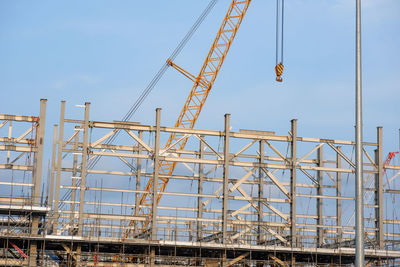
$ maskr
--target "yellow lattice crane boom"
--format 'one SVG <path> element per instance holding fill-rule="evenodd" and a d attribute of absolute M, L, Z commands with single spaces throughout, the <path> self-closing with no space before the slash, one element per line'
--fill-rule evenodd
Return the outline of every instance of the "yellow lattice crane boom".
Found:
<path fill-rule="evenodd" d="M 170 60 L 166 61 L 172 66 L 194 82 L 193 86 L 174 127 L 187 128 L 193 128 L 197 120 L 212 87 L 221 68 L 227 54 L 250 4 L 251 0 L 233 0 L 231 3 L 207 56 L 198 75 L 194 76 L 182 68 L 178 66 Z M 151 177 L 140 200 L 136 205 L 140 205 L 136 215 L 145 217 L 146 219 L 135 232 L 135 221 L 131 221 L 124 235 L 124 238 L 129 238 L 135 233 L 145 232 L 148 229 L 151 217 L 151 210 L 153 186 L 153 177 Z M 176 163 L 162 161 L 158 167 L 158 171 L 161 176 L 158 183 L 158 196 L 156 200 L 158 204 L 169 181 L 167 177 L 173 173 Z M 169 138 L 165 146 L 165 151 L 172 150 L 181 150 L 186 146 L 187 139 L 183 134 L 177 133 L 172 133 Z"/>

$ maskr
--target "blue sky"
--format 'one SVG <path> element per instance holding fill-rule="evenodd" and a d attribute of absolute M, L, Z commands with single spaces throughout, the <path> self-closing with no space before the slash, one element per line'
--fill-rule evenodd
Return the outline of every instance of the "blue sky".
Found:
<path fill-rule="evenodd" d="M 48 98 L 47 143 L 51 143 L 52 125 L 58 122 L 60 100 L 66 100 L 68 117 L 80 117 L 82 110 L 73 106 L 88 101 L 92 103 L 91 119 L 108 121 L 121 119 L 209 2 L 204 0 L 134 1 L 93 1 L 2 1 L 0 3 L 0 79 L 1 96 L 0 113 L 29 115 L 38 113 L 40 98 Z M 232 130 L 247 129 L 271 130 L 283 135 L 289 130 L 291 118 L 298 118 L 299 135 L 335 139 L 354 139 L 355 0 L 287 0 L 285 12 L 284 72 L 282 84 L 276 83 L 274 75 L 275 53 L 275 0 L 254 0 L 251 5 L 195 128 L 210 129 L 223 129 L 223 114 L 232 113 Z M 364 134 L 365 140 L 376 140 L 376 126 L 383 126 L 385 152 L 398 150 L 400 83 L 400 0 L 363 0 L 363 82 Z M 173 125 L 191 88 L 191 82 L 171 68 L 149 96 L 132 120 L 150 124 L 154 122 L 155 108 L 162 107 L 163 125 Z M 197 74 L 219 27 L 230 1 L 220 0 L 201 27 L 175 62 L 193 74 Z"/>

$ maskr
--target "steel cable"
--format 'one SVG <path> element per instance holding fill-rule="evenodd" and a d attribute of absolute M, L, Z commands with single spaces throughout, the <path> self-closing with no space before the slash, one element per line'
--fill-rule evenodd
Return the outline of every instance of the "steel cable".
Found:
<path fill-rule="evenodd" d="M 165 62 L 147 86 L 142 92 L 139 97 L 121 120 L 125 122 L 130 120 L 133 115 L 139 108 L 142 104 L 146 98 L 156 85 L 169 67 L 169 65 Z M 198 18 L 172 53 L 169 58 L 172 61 L 177 57 L 197 30 L 201 24 L 216 4 L 218 0 L 211 0 L 205 9 Z M 87 166 L 87 170 L 93 169 L 101 158 L 101 155 L 98 155 L 88 162 Z M 106 145 L 110 144 L 116 139 L 119 134 L 119 129 L 113 135 L 108 138 L 105 142 Z M 63 201 L 70 196 L 70 192 L 66 192 L 62 198 Z"/>
<path fill-rule="evenodd" d="M 155 86 L 167 70 L 169 66 L 166 61 L 157 73 L 153 78 L 145 89 L 130 109 L 123 118 L 122 121 L 126 121 L 130 120 L 133 115 L 138 109 Z M 169 58 L 172 61 L 177 57 L 186 45 L 187 43 L 199 27 L 204 20 L 208 15 L 217 2 L 219 0 L 211 0 L 207 7 L 201 14 L 194 24 L 187 33 L 172 53 Z M 102 156 L 99 155 L 92 160 L 88 165 L 88 169 L 92 169 L 98 162 Z M 109 144 L 113 142 L 119 134 L 118 130 L 117 132 L 108 138 L 105 144 Z"/>
<path fill-rule="evenodd" d="M 276 0 L 276 63 L 275 65 L 279 64 L 278 63 L 279 44 L 279 0 Z"/>
<path fill-rule="evenodd" d="M 281 61 L 283 65 L 283 49 L 284 33 L 284 0 L 282 0 L 281 7 L 282 12 L 281 15 Z"/>
<path fill-rule="evenodd" d="M 283 52 L 284 32 L 284 0 L 277 0 L 276 3 L 276 66 L 279 62 L 283 63 Z M 280 55 L 280 59 L 279 61 L 279 57 Z M 280 49 L 280 54 L 279 52 Z"/>

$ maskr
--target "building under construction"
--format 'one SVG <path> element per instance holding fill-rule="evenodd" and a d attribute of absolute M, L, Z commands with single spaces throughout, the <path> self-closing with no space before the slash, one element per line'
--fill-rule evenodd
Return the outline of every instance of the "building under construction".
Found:
<path fill-rule="evenodd" d="M 0 115 L 1 181 L 1 266 L 310 266 L 352 266 L 355 257 L 354 194 L 354 141 L 301 137 L 297 135 L 297 120 L 288 123 L 289 135 L 281 136 L 269 131 L 240 130 L 236 132 L 230 131 L 230 115 L 225 115 L 225 128 L 219 131 L 168 127 L 162 126 L 160 108 L 155 112 L 155 125 L 119 121 L 105 122 L 90 120 L 88 102 L 81 118 L 65 118 L 66 103 L 62 101 L 59 124 L 54 126 L 51 160 L 47 176 L 42 171 L 46 100 L 41 100 L 39 116 Z M 365 230 L 365 256 L 368 266 L 395 266 L 400 257 L 400 221 L 398 217 L 400 186 L 397 178 L 400 173 L 400 166 L 393 165 L 391 159 L 397 155 L 393 153 L 385 158 L 382 151 L 382 128 L 378 127 L 376 139 L 363 143 Z M 173 133 L 188 141 L 184 149 L 175 149 L 173 145 L 161 149 L 160 146 Z M 160 169 L 167 162 L 175 166 L 173 174 L 161 174 Z M 106 140 L 118 133 L 112 145 Z M 151 201 L 140 201 L 147 195 Z M 149 191 L 149 181 L 155 185 Z"/>
<path fill-rule="evenodd" d="M 0 237 L 1 243 L 0 266 L 261 266 L 353 266 L 361 244 L 366 266 L 400 266 L 400 220 L 398 216 L 400 187 L 400 166 L 393 163 L 398 151 L 383 155 L 383 128 L 377 127 L 376 140 L 360 142 L 297 136 L 297 120 L 288 121 L 288 135 L 278 135 L 271 131 L 241 130 L 232 132 L 229 113 L 224 118 L 225 128 L 220 130 L 194 129 L 195 124 L 248 8 L 252 0 L 233 0 L 198 75 L 193 75 L 173 61 L 216 2 L 212 0 L 191 29 L 123 119 L 109 122 L 90 120 L 90 103 L 85 103 L 83 116 L 76 118 L 66 118 L 66 101 L 61 102 L 59 122 L 51 133 L 45 133 L 46 119 L 46 99 L 40 101 L 40 115 L 0 115 Z M 146 125 L 129 120 L 168 67 L 172 67 L 194 82 L 192 88 L 174 127 L 162 126 L 160 109 L 155 110 L 155 125 Z M 283 82 L 283 1 L 277 0 L 276 81 Z M 45 137 L 52 134 L 51 155 L 47 170 L 43 154 Z M 364 187 L 364 216 L 357 216 L 361 208 L 357 179 Z M 362 218 L 364 231 L 359 231 Z M 355 124 L 359 130 L 361 118 Z"/>

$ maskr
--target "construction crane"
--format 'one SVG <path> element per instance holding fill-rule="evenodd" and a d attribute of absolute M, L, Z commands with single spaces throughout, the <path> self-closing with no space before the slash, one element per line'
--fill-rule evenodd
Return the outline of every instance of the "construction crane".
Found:
<path fill-rule="evenodd" d="M 182 128 L 193 128 L 198 118 L 211 89 L 215 81 L 229 50 L 244 17 L 252 0 L 233 0 L 230 5 L 207 56 L 198 75 L 193 75 L 173 62 L 169 58 L 167 61 L 168 64 L 193 81 L 193 86 L 178 118 L 175 127 Z M 154 183 L 153 177 L 151 177 L 146 186 L 145 191 L 136 205 L 140 206 L 136 216 L 143 216 L 147 219 L 139 224 L 141 225 L 135 229 L 136 221 L 131 220 L 128 227 L 125 232 L 123 238 L 125 239 L 144 232 L 148 230 L 152 213 L 151 207 L 152 201 L 152 196 L 150 192 L 153 192 Z M 157 186 L 158 196 L 156 200 L 158 204 L 169 181 L 169 177 L 175 169 L 176 163 L 163 161 L 157 166 L 160 177 Z M 176 133 L 172 133 L 169 138 L 164 148 L 164 151 L 175 150 L 182 150 L 188 141 L 184 134 Z"/>

